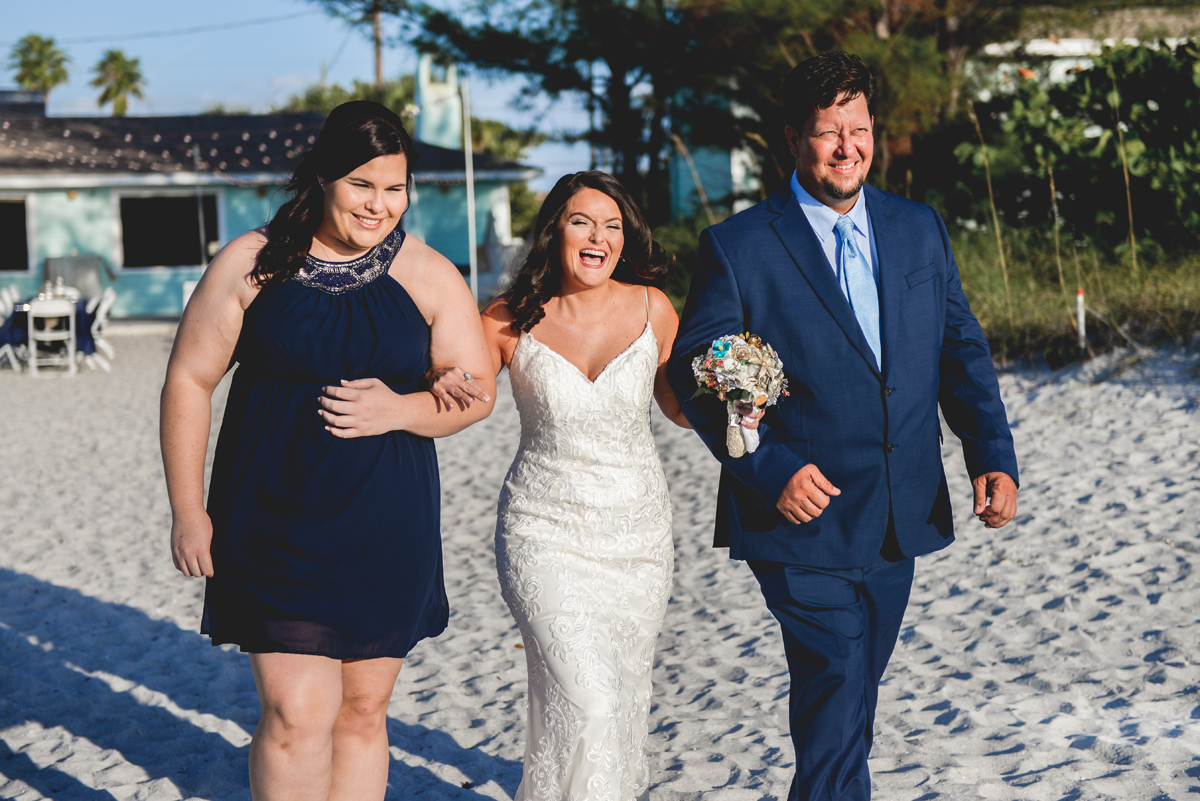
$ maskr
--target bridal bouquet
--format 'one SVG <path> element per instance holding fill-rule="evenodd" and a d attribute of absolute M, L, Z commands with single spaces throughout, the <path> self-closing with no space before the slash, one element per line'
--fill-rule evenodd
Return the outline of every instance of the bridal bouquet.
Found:
<path fill-rule="evenodd" d="M 726 401 L 729 418 L 727 433 L 727 445 L 730 456 L 735 458 L 754 450 L 758 443 L 757 431 L 750 431 L 740 425 L 740 415 L 736 412 L 735 403 L 739 401 L 748 402 L 760 407 L 775 405 L 781 395 L 788 396 L 787 380 L 784 376 L 782 363 L 777 353 L 757 336 L 747 332 L 741 335 L 728 335 L 715 340 L 705 355 L 696 358 L 691 366 L 698 383 L 696 395 L 713 394 Z"/>

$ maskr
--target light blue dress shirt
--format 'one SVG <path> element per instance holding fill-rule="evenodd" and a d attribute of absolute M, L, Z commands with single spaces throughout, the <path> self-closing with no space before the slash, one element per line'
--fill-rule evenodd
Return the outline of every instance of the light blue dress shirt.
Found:
<path fill-rule="evenodd" d="M 819 241 L 831 268 L 838 277 L 842 292 L 846 293 L 845 283 L 837 273 L 839 261 L 837 234 L 834 229 L 840 214 L 814 198 L 801 186 L 795 170 L 790 181 L 791 190 Z M 861 253 L 867 256 L 877 288 L 879 283 L 878 259 L 874 237 L 871 231 L 865 196 L 861 194 L 847 215 L 854 224 L 854 232 Z"/>

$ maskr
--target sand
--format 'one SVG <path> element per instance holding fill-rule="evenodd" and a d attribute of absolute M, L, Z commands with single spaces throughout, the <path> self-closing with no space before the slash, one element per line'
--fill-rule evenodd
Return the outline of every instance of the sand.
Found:
<path fill-rule="evenodd" d="M 999 533 L 973 521 L 957 441 L 949 435 L 944 453 L 955 501 L 960 540 L 946 551 L 919 559 L 912 601 L 881 695 L 872 770 L 878 799 L 1007 799 L 1163 801 L 1200 793 L 1200 578 L 1191 568 L 1200 547 L 1200 353 L 1160 349 L 1142 358 L 1120 352 L 1057 372 L 1017 369 L 1000 377 L 1023 470 L 1019 517 Z M 0 799 L 248 799 L 245 754 L 259 711 L 246 656 L 211 646 L 198 632 L 203 583 L 178 576 L 168 554 L 169 513 L 157 447 L 157 399 L 170 343 L 169 333 L 150 330 L 119 338 L 112 373 L 84 371 L 73 379 L 36 380 L 0 369 L 0 438 L 6 458 L 0 490 Z M 655 416 L 655 429 L 675 508 L 676 578 L 654 669 L 655 697 L 649 742 L 653 800 L 753 801 L 786 796 L 793 758 L 786 728 L 787 672 L 778 631 L 747 568 L 710 547 L 717 467 L 695 436 Z M 490 419 L 440 443 L 447 588 L 453 611 L 447 633 L 417 646 L 401 674 L 388 711 L 392 758 L 388 799 L 511 799 L 520 780 L 526 671 L 519 636 L 498 593 L 492 551 L 495 497 L 516 445 L 518 419 L 504 379 Z"/>

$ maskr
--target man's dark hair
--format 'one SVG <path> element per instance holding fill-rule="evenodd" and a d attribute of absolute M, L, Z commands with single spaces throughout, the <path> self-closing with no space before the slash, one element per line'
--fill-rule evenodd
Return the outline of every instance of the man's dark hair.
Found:
<path fill-rule="evenodd" d="M 818 109 L 831 107 L 841 94 L 846 96 L 842 103 L 849 102 L 862 94 L 873 114 L 872 104 L 875 88 L 874 76 L 864 62 L 857 56 L 839 51 L 830 51 L 807 59 L 792 69 L 785 79 L 783 91 L 783 102 L 786 122 L 798 131 L 802 131 L 809 120 Z"/>

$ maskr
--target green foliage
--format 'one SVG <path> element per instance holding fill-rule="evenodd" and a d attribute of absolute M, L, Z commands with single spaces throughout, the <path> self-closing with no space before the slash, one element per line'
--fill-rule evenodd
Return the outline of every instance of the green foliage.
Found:
<path fill-rule="evenodd" d="M 102 90 L 98 100 L 98 106 L 113 103 L 113 116 L 122 117 L 126 115 L 129 97 L 142 98 L 145 81 L 140 69 L 140 61 L 136 58 L 130 59 L 119 49 L 109 49 L 93 69 L 95 76 L 91 82 L 92 86 Z"/>
<path fill-rule="evenodd" d="M 407 75 L 395 80 L 385 82 L 381 88 L 374 84 L 356 80 L 349 91 L 338 84 L 312 84 L 300 93 L 291 96 L 282 106 L 276 107 L 276 111 L 293 113 L 309 111 L 326 115 L 338 105 L 353 100 L 369 100 L 380 103 L 410 122 L 414 113 L 415 83 L 413 76 Z"/>
<path fill-rule="evenodd" d="M 31 33 L 25 36 L 15 44 L 10 52 L 9 68 L 16 71 L 15 80 L 21 88 L 30 91 L 41 91 L 47 100 L 51 89 L 68 81 L 67 63 L 69 59 L 63 51 L 57 47 L 54 38 Z"/>
<path fill-rule="evenodd" d="M 418 49 L 489 72 L 517 75 L 527 80 L 527 96 L 573 94 L 595 111 L 596 127 L 581 137 L 601 147 L 611 170 L 636 197 L 649 204 L 652 217 L 670 207 L 667 191 L 667 118 L 670 97 L 687 70 L 700 68 L 696 56 L 688 52 L 672 13 L 664 3 L 615 0 L 516 0 L 503 4 L 478 4 L 466 15 L 451 13 L 427 4 L 416 9 L 420 27 L 415 43 Z"/>
<path fill-rule="evenodd" d="M 234 106 L 228 106 L 223 103 L 214 103 L 205 107 L 201 113 L 202 115 L 221 116 L 233 116 L 250 115 L 255 112 L 250 107 Z"/>
<path fill-rule="evenodd" d="M 957 235 L 953 244 L 965 292 L 988 337 L 994 357 L 1002 363 L 1025 359 L 1044 359 L 1054 367 L 1079 357 L 1073 312 L 1064 309 L 1052 251 L 1043 237 L 1016 236 L 1009 258 L 1013 313 L 1010 323 L 994 242 L 988 233 L 978 232 Z M 1200 332 L 1200 257 L 1189 255 L 1161 259 L 1134 279 L 1126 262 L 1106 257 L 1106 252 L 1084 246 L 1068 246 L 1065 260 L 1073 295 L 1075 284 L 1085 289 L 1088 343 L 1093 350 L 1127 346 L 1130 339 L 1143 345 L 1166 341 L 1188 346 Z"/>
<path fill-rule="evenodd" d="M 524 239 L 532 234 L 541 203 L 536 194 L 524 183 L 509 185 L 511 232 L 514 237 Z"/>
<path fill-rule="evenodd" d="M 1072 4 L 1077 0 L 943 2 L 939 0 L 636 0 L 515 0 L 505 3 L 473 3 L 462 13 L 449 12 L 428 3 L 413 7 L 417 48 L 489 72 L 520 76 L 527 81 L 528 94 L 574 95 L 594 114 L 591 129 L 577 136 L 598 148 L 600 162 L 646 204 L 648 218 L 657 225 L 669 216 L 668 167 L 674 134 L 695 146 L 748 149 L 758 156 L 764 185 L 768 191 L 791 171 L 792 159 L 781 133 L 784 123 L 779 91 L 783 76 L 802 59 L 833 48 L 859 53 L 877 72 L 879 87 L 876 105 L 876 182 L 885 185 L 905 173 L 894 160 L 911 152 L 910 136 L 927 131 L 955 111 L 966 56 L 986 43 L 1012 38 L 1024 16 L 1046 5 Z"/>
<path fill-rule="evenodd" d="M 472 150 L 479 152 L 486 152 L 498 158 L 510 161 L 520 161 L 525 158 L 529 150 L 547 141 L 549 137 L 545 134 L 532 129 L 515 129 L 500 121 L 471 117 Z"/>
<path fill-rule="evenodd" d="M 1194 42 L 1171 49 L 1165 46 L 1132 46 L 1108 50 L 1061 87 L 1038 79 L 1024 80 L 1013 95 L 979 106 L 1000 212 L 1006 226 L 1045 226 L 1050 218 L 1050 196 L 1045 184 L 1049 168 L 1053 170 L 1064 228 L 1076 238 L 1096 243 L 1112 257 L 1128 247 L 1129 222 L 1114 108 L 1120 115 L 1129 167 L 1136 238 L 1154 240 L 1166 254 L 1194 251 L 1200 244 L 1200 206 L 1195 200 L 1200 173 L 1200 48 Z M 968 172 L 932 186 L 959 218 L 985 220 L 980 204 L 984 183 L 981 148 L 973 132 L 963 128 L 955 130 L 959 140 L 951 149 Z M 945 139 L 927 151 L 928 160 L 944 159 Z"/>
<path fill-rule="evenodd" d="M 653 230 L 653 238 L 675 261 L 673 269 L 670 271 L 664 291 L 670 299 L 677 312 L 682 310 L 697 264 L 697 247 L 700 234 L 708 224 L 706 219 L 689 218 L 675 220 L 655 226 Z"/>

